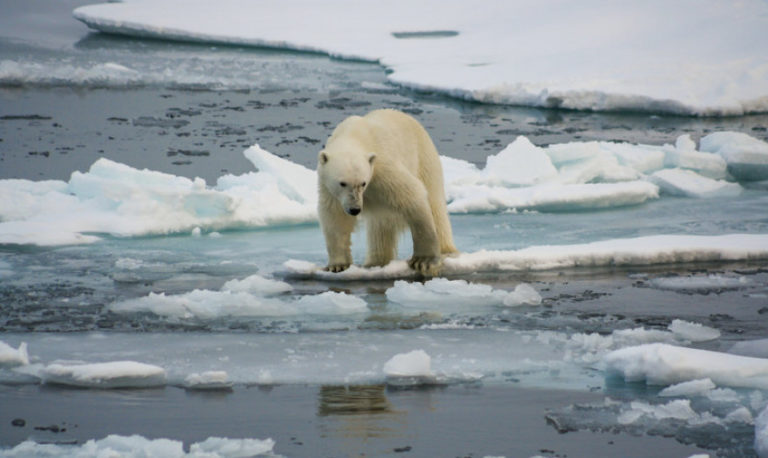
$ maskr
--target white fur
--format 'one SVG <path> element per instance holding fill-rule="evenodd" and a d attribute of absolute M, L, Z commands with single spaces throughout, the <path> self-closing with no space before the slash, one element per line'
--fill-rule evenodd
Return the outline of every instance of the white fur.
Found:
<path fill-rule="evenodd" d="M 329 259 L 327 269 L 334 272 L 343 271 L 352 264 L 350 236 L 355 227 L 356 214 L 366 219 L 368 248 L 365 266 L 385 266 L 395 257 L 399 232 L 409 228 L 413 241 L 413 255 L 409 262 L 410 266 L 425 275 L 438 275 L 442 262 L 442 255 L 456 253 L 445 201 L 442 169 L 438 154 L 428 134 L 416 120 L 401 112 L 393 110 L 376 110 L 363 117 L 353 115 L 339 124 L 318 156 L 319 196 L 318 210 L 320 222 L 325 236 Z"/>

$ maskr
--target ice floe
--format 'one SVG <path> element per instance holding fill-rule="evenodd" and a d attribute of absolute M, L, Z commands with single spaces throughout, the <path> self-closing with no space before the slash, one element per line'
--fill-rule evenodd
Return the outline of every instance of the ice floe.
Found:
<path fill-rule="evenodd" d="M 240 280 L 230 280 L 218 291 L 196 289 L 190 292 L 179 294 L 151 293 L 147 296 L 115 302 L 108 306 L 109 310 L 116 313 L 135 313 L 146 312 L 175 319 L 196 319 L 209 320 L 225 317 L 281 317 L 292 316 L 360 314 L 368 311 L 366 302 L 361 298 L 343 293 L 329 291 L 315 295 L 306 295 L 295 297 L 271 297 L 276 294 L 291 291 L 292 287 L 283 282 L 269 279 L 256 275 Z"/>
<path fill-rule="evenodd" d="M 255 145 L 243 152 L 258 171 L 220 177 L 213 187 L 200 178 L 192 179 L 149 170 L 140 170 L 106 159 L 97 160 L 86 172 L 74 172 L 69 181 L 0 180 L 0 244 L 58 245 L 91 243 L 99 240 L 100 234 L 123 237 L 180 233 L 193 235 L 214 234 L 223 229 L 252 228 L 313 222 L 317 220 L 317 180 L 315 171 L 278 157 Z M 677 146 L 658 147 L 601 142 L 571 143 L 537 147 L 524 137 L 520 137 L 496 155 L 491 155 L 482 169 L 460 159 L 442 157 L 448 208 L 451 213 L 466 213 L 526 210 L 567 211 L 609 208 L 640 204 L 659 197 L 659 188 L 663 193 L 704 198 L 712 197 L 735 198 L 743 191 L 739 184 L 719 178 L 722 171 L 700 156 L 720 157 L 716 154 L 694 152 L 688 138 L 679 138 Z M 768 151 L 768 144 L 751 137 L 749 141 L 729 134 L 718 140 L 717 147 L 739 149 L 742 142 Z M 671 163 L 667 160 L 670 149 L 678 156 Z"/>
<path fill-rule="evenodd" d="M 116 388 L 140 388 L 166 386 L 166 373 L 164 369 L 154 365 L 130 361 L 113 361 L 101 363 L 72 363 L 64 362 L 48 364 L 40 372 L 43 382 L 64 385 L 82 387 L 111 389 Z"/>
<path fill-rule="evenodd" d="M 690 397 L 696 395 L 703 395 L 715 389 L 716 386 L 709 377 L 704 379 L 692 380 L 671 385 L 663 389 L 659 394 L 659 396 L 666 397 L 683 397 L 681 396 Z"/>
<path fill-rule="evenodd" d="M 698 323 L 694 323 L 678 319 L 675 319 L 667 328 L 677 337 L 683 340 L 687 340 L 693 342 L 700 342 L 714 340 L 720 337 L 721 334 L 719 330 Z"/>
<path fill-rule="evenodd" d="M 725 353 L 682 347 L 660 343 L 656 343 L 624 348 L 612 352 L 605 356 L 604 361 L 607 371 L 621 376 L 628 381 L 645 381 L 650 384 L 674 384 L 692 380 L 708 378 L 719 386 L 750 387 L 768 389 L 768 359 L 739 356 Z"/>
<path fill-rule="evenodd" d="M 81 445 L 69 445 L 43 444 L 28 440 L 19 444 L 12 448 L 0 449 L 0 457 L 26 457 L 30 456 L 67 457 L 81 458 L 99 456 L 118 456 L 126 458 L 155 457 L 182 458 L 229 458 L 249 456 L 273 456 L 273 450 L 275 443 L 272 439 L 234 439 L 214 437 L 190 445 L 189 452 L 185 452 L 184 445 L 181 441 L 166 439 L 149 439 L 138 435 L 128 436 L 110 435 L 102 439 L 96 440 L 90 440 Z"/>
<path fill-rule="evenodd" d="M 389 68 L 389 81 L 415 89 L 438 91 L 456 97 L 483 102 L 590 110 L 636 110 L 705 115 L 740 114 L 767 111 L 768 82 L 764 66 L 768 53 L 759 43 L 765 38 L 766 5 L 752 0 L 738 7 L 714 1 L 700 2 L 686 1 L 671 3 L 658 0 L 631 5 L 609 5 L 596 1 L 541 9 L 536 1 L 509 3 L 489 0 L 480 8 L 462 1 L 386 2 L 351 3 L 346 0 L 336 0 L 319 3 L 303 0 L 244 3 L 239 0 L 225 0 L 212 5 L 208 1 L 165 0 L 161 2 L 135 1 L 84 6 L 74 10 L 74 16 L 92 28 L 106 32 L 165 39 L 275 47 L 326 53 L 338 57 L 376 61 Z M 306 20 L 296 23 L 298 10 Z M 521 44 L 517 46 L 499 46 L 500 42 Z M 703 30 L 702 24 L 718 24 Z"/>
<path fill-rule="evenodd" d="M 546 270 L 574 267 L 631 266 L 671 263 L 759 259 L 768 258 L 768 235 L 752 234 L 731 234 L 716 236 L 668 235 L 609 240 L 584 244 L 535 246 L 516 250 L 483 250 L 471 253 L 462 253 L 444 260 L 443 274 L 448 276 L 479 272 L 507 271 Z M 307 261 L 291 260 L 283 264 L 287 275 L 295 277 L 346 280 L 412 278 L 416 276 L 403 260 L 393 261 L 385 267 L 365 268 L 356 266 L 339 273 L 324 272 L 321 266 Z M 708 280 L 707 285 L 711 288 L 712 282 Z"/>
<path fill-rule="evenodd" d="M 413 306 L 433 306 L 439 309 L 458 306 L 472 307 L 477 306 L 504 306 L 537 305 L 541 304 L 541 297 L 533 287 L 527 284 L 519 284 L 512 292 L 493 288 L 487 285 L 472 283 L 462 280 L 451 280 L 443 278 L 435 278 L 424 283 L 408 282 L 401 280 L 395 281 L 394 286 L 386 290 L 385 294 L 388 300 L 408 307 Z"/>
<path fill-rule="evenodd" d="M 727 164 L 729 172 L 739 180 L 752 181 L 764 180 L 768 179 L 768 143 L 739 132 L 717 132 L 703 137 L 700 142 L 700 151 L 705 152 L 716 153 L 723 157 Z"/>

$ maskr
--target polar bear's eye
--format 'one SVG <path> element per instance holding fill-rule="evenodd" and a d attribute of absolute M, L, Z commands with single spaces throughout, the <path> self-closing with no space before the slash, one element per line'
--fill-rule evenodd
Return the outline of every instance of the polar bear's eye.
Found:
<path fill-rule="evenodd" d="M 342 187 L 346 187 L 347 186 L 346 182 L 340 182 L 340 186 Z"/>

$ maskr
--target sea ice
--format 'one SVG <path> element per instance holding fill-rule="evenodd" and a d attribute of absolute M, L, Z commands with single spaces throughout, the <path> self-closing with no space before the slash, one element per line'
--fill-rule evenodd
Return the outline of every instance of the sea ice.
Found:
<path fill-rule="evenodd" d="M 496 155 L 491 155 L 487 157 L 483 175 L 478 183 L 490 185 L 498 185 L 512 187 L 529 186 L 552 180 L 557 176 L 558 172 L 543 149 L 536 146 L 523 136 L 518 136 L 517 139 Z"/>
<path fill-rule="evenodd" d="M 408 282 L 400 280 L 395 281 L 394 286 L 386 290 L 385 294 L 388 300 L 407 306 L 433 306 L 439 309 L 444 307 L 461 306 L 473 307 L 501 305 L 505 306 L 536 305 L 541 304 L 541 296 L 529 284 L 520 284 L 512 291 L 498 290 L 486 285 L 468 282 L 464 280 L 450 280 L 443 278 L 435 278 L 424 283 Z"/>
<path fill-rule="evenodd" d="M 745 277 L 732 277 L 715 274 L 703 276 L 698 275 L 682 277 L 661 277 L 652 279 L 649 283 L 652 287 L 664 290 L 705 293 L 711 291 L 731 290 L 743 288 L 749 284 L 749 280 Z"/>
<path fill-rule="evenodd" d="M 678 319 L 675 319 L 667 328 L 678 338 L 682 340 L 687 340 L 693 342 L 701 342 L 713 340 L 719 338 L 721 334 L 719 330 L 697 323 L 690 322 Z"/>
<path fill-rule="evenodd" d="M 414 350 L 407 353 L 401 353 L 394 356 L 385 363 L 383 367 L 383 371 L 387 378 L 387 382 L 392 385 L 403 386 L 418 385 L 428 383 L 434 383 L 435 379 L 431 366 L 431 357 L 423 350 Z"/>
<path fill-rule="evenodd" d="M 244 2 L 237 0 L 221 0 L 214 5 L 202 0 L 166 0 L 153 2 L 136 1 L 83 6 L 74 10 L 74 16 L 90 27 L 105 32 L 166 39 L 276 47 L 325 53 L 338 57 L 376 61 L 389 68 L 388 79 L 393 83 L 419 90 L 439 91 L 448 95 L 482 102 L 589 110 L 649 111 L 704 115 L 742 114 L 767 111 L 768 82 L 764 67 L 768 54 L 763 45 L 767 6 L 761 1 L 749 1 L 736 8 L 724 2 L 687 0 L 673 3 L 657 0 L 631 4 L 608 4 L 594 0 L 545 9 L 533 0 L 518 2 L 489 1 L 482 9 L 460 0 L 440 0 L 351 3 L 341 0 L 318 3 L 307 0 Z M 451 31 L 448 35 L 414 34 L 412 32 Z M 296 10 L 308 19 L 297 26 Z M 718 24 L 705 32 L 701 24 Z M 518 46 L 498 46 L 501 42 L 522 44 Z M 342 22 L 343 28 L 327 26 Z"/>
<path fill-rule="evenodd" d="M 262 292 L 253 293 L 248 291 L 223 289 L 218 291 L 196 289 L 188 293 L 169 295 L 162 293 L 151 293 L 147 296 L 117 302 L 109 305 L 108 310 L 117 313 L 149 312 L 162 316 L 179 319 L 201 319 L 208 320 L 224 317 L 266 317 L 316 315 L 332 315 L 365 313 L 368 309 L 365 301 L 355 296 L 330 291 L 315 295 L 307 295 L 295 298 L 287 298 L 265 297 Z"/>
<path fill-rule="evenodd" d="M 262 295 L 275 295 L 292 291 L 293 287 L 287 283 L 280 281 L 266 278 L 259 275 L 253 275 L 243 279 L 234 279 L 227 282 L 222 286 L 222 291 L 233 292 L 243 292 Z"/>
<path fill-rule="evenodd" d="M 768 180 L 768 143 L 740 132 L 717 132 L 703 137 L 700 142 L 700 149 L 704 152 L 717 153 L 725 159 L 730 173 L 739 180 L 750 181 Z"/>
<path fill-rule="evenodd" d="M 184 452 L 183 442 L 167 439 L 148 439 L 138 435 L 128 436 L 110 435 L 102 439 L 96 440 L 90 440 L 81 445 L 68 445 L 42 444 L 29 440 L 9 449 L 0 449 L 0 457 L 4 458 L 38 456 L 55 457 L 70 457 L 77 458 L 118 456 L 125 458 L 162 457 L 175 458 L 230 458 L 252 456 L 272 455 L 275 442 L 271 439 L 233 439 L 210 437 L 204 441 L 191 444 L 189 453 Z"/>
<path fill-rule="evenodd" d="M 660 343 L 655 343 L 619 349 L 607 354 L 603 360 L 609 373 L 621 375 L 628 381 L 637 381 L 644 380 L 650 384 L 661 384 L 668 385 L 698 379 L 709 378 L 719 386 L 750 387 L 768 389 L 768 359 L 746 357 L 711 351 L 681 347 Z"/>
<path fill-rule="evenodd" d="M 677 168 L 691 170 L 703 176 L 716 180 L 720 180 L 726 178 L 727 165 L 725 160 L 718 154 L 696 151 L 696 145 L 688 134 L 679 136 L 674 147 L 665 144 L 664 151 L 666 154 L 664 165 L 671 168 Z"/>
<path fill-rule="evenodd" d="M 482 250 L 445 258 L 443 275 L 456 275 L 479 272 L 541 270 L 548 270 L 571 267 L 634 266 L 670 263 L 760 259 L 768 258 L 768 235 L 756 234 L 730 234 L 714 236 L 682 235 L 665 235 L 609 240 L 582 244 L 534 246 L 517 250 Z M 397 260 L 384 267 L 370 268 L 355 267 L 339 273 L 324 272 L 321 266 L 305 261 L 290 260 L 283 264 L 288 276 L 342 280 L 413 278 L 414 273 L 403 260 Z M 714 282 L 707 279 L 706 283 L 710 288 Z"/>
<path fill-rule="evenodd" d="M 755 451 L 760 458 L 768 458 L 768 405 L 766 407 L 755 420 Z"/>
<path fill-rule="evenodd" d="M 690 397 L 696 395 L 702 395 L 716 388 L 716 386 L 712 380 L 708 378 L 702 379 L 692 380 L 668 386 L 659 393 L 659 396 L 666 397 Z"/>
<path fill-rule="evenodd" d="M 45 366 L 41 372 L 41 377 L 45 383 L 50 383 L 82 387 L 111 389 L 112 388 L 142 388 L 164 386 L 166 382 L 166 373 L 163 368 L 153 365 L 131 361 L 114 361 L 112 362 L 83 364 L 79 363 L 55 363 Z"/>
<path fill-rule="evenodd" d="M 22 342 L 17 349 L 15 349 L 3 341 L 0 341 L 0 368 L 9 367 L 21 366 L 30 364 L 26 342 Z"/>
<path fill-rule="evenodd" d="M 742 191 L 742 187 L 737 183 L 728 182 L 723 180 L 717 180 L 700 175 L 691 170 L 677 168 L 675 169 L 666 169 L 655 172 L 650 175 L 649 179 L 660 188 L 662 192 L 670 195 L 702 198 L 719 197 L 727 197 L 738 196 Z"/>
<path fill-rule="evenodd" d="M 229 379 L 227 372 L 223 371 L 208 371 L 201 373 L 193 373 L 185 378 L 183 386 L 188 389 L 193 390 L 218 390 L 231 388 L 233 384 Z"/>

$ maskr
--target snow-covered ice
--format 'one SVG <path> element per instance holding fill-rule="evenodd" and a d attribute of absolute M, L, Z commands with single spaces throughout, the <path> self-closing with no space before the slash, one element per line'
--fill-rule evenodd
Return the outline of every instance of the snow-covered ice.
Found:
<path fill-rule="evenodd" d="M 194 390 L 212 390 L 231 389 L 233 384 L 229 379 L 228 374 L 224 371 L 207 371 L 202 373 L 194 373 L 189 375 L 185 378 L 183 386 L 187 389 Z"/>
<path fill-rule="evenodd" d="M 608 372 L 618 374 L 628 381 L 645 381 L 650 384 L 673 384 L 698 379 L 709 378 L 719 386 L 750 387 L 768 389 L 768 359 L 747 357 L 712 351 L 682 347 L 660 343 L 655 343 L 620 349 L 612 352 L 605 356 L 604 361 Z"/>
<path fill-rule="evenodd" d="M 414 350 L 407 353 L 401 353 L 394 356 L 384 364 L 383 369 L 384 373 L 389 377 L 430 377 L 433 375 L 431 367 L 431 357 L 423 350 Z"/>
<path fill-rule="evenodd" d="M 149 439 L 139 435 L 128 436 L 110 435 L 102 439 L 88 441 L 81 445 L 62 445 L 38 443 L 32 440 L 25 441 L 10 449 L 0 449 L 0 457 L 6 458 L 35 456 L 58 457 L 72 457 L 76 458 L 118 456 L 126 458 L 157 457 L 180 458 L 231 458 L 249 456 L 275 456 L 272 454 L 275 443 L 272 439 L 234 439 L 214 437 L 190 445 L 189 452 L 185 452 L 183 442 L 169 439 Z"/>
<path fill-rule="evenodd" d="M 690 397 L 696 395 L 702 395 L 708 393 L 717 387 L 712 380 L 708 378 L 702 379 L 692 380 L 671 385 L 663 389 L 659 394 L 659 396 L 666 397 L 676 397 L 681 396 Z"/>
<path fill-rule="evenodd" d="M 213 187 L 200 178 L 192 179 L 149 170 L 140 170 L 105 159 L 97 160 L 87 172 L 74 172 L 69 181 L 0 180 L 0 194 L 8 197 L 0 200 L 0 244 L 60 245 L 90 243 L 100 240 L 100 234 L 122 237 L 170 234 L 214 234 L 226 229 L 255 228 L 316 222 L 317 180 L 315 171 L 276 156 L 255 145 L 243 152 L 258 171 L 237 175 L 223 175 Z M 659 189 L 666 194 L 700 197 L 737 198 L 743 188 L 737 183 L 718 178 L 718 168 L 697 157 L 716 154 L 695 152 L 686 138 L 681 138 L 674 150 L 679 157 L 665 166 L 668 147 L 597 142 L 569 143 L 537 147 L 522 136 L 495 155 L 491 155 L 482 169 L 466 161 L 443 156 L 448 211 L 455 214 L 527 210 L 552 211 L 580 211 L 642 204 L 659 198 Z M 768 144 L 756 139 L 723 133 L 716 144 L 718 148 L 738 151 L 742 144 L 768 151 Z M 759 159 L 744 159 L 742 164 L 759 167 Z M 679 158 L 686 154 L 697 155 L 687 163 Z"/>
<path fill-rule="evenodd" d="M 702 115 L 741 114 L 767 111 L 768 82 L 765 65 L 768 55 L 765 48 L 766 4 L 756 0 L 744 2 L 737 8 L 729 3 L 685 1 L 671 3 L 657 0 L 635 4 L 607 4 L 594 0 L 576 5 L 554 1 L 547 6 L 533 1 L 515 2 L 487 1 L 480 7 L 460 1 L 389 2 L 336 0 L 320 3 L 305 0 L 250 2 L 227 0 L 213 4 L 200 0 L 134 1 L 86 6 L 75 9 L 74 16 L 98 31 L 175 40 L 265 46 L 326 53 L 337 57 L 378 61 L 390 70 L 389 81 L 411 88 L 443 92 L 448 95 L 481 102 L 591 110 L 638 110 Z M 118 67 L 107 70 L 122 73 L 127 71 Z M 451 32 L 434 35 L 434 30 Z M 499 43 L 517 43 L 510 47 Z"/>
<path fill-rule="evenodd" d="M 673 263 L 759 259 L 768 258 L 768 235 L 752 234 L 732 234 L 717 236 L 666 235 L 610 240 L 583 244 L 535 246 L 516 250 L 482 250 L 445 258 L 443 275 L 456 275 L 476 272 L 546 270 L 574 267 L 633 266 Z M 288 276 L 343 280 L 410 278 L 415 275 L 403 260 L 394 261 L 383 267 L 369 268 L 355 267 L 339 273 L 324 272 L 321 266 L 309 262 L 296 260 L 284 263 Z M 712 288 L 712 281 L 707 279 L 707 286 Z"/>
<path fill-rule="evenodd" d="M 42 369 L 41 377 L 46 383 L 50 383 L 80 387 L 101 388 L 138 388 L 164 386 L 166 382 L 166 372 L 162 367 L 133 361 L 114 361 L 101 363 L 74 363 L 62 362 L 49 364 Z"/>
<path fill-rule="evenodd" d="M 768 179 L 768 143 L 759 140 L 746 134 L 738 132 L 717 132 L 703 137 L 700 142 L 700 148 L 702 152 L 716 153 L 723 157 L 728 166 L 728 171 L 739 180 L 755 181 Z"/>
<path fill-rule="evenodd" d="M 693 342 L 700 342 L 713 340 L 719 338 L 721 334 L 719 330 L 698 323 L 694 323 L 678 319 L 674 319 L 668 328 L 677 337 L 683 340 L 687 340 Z"/>

